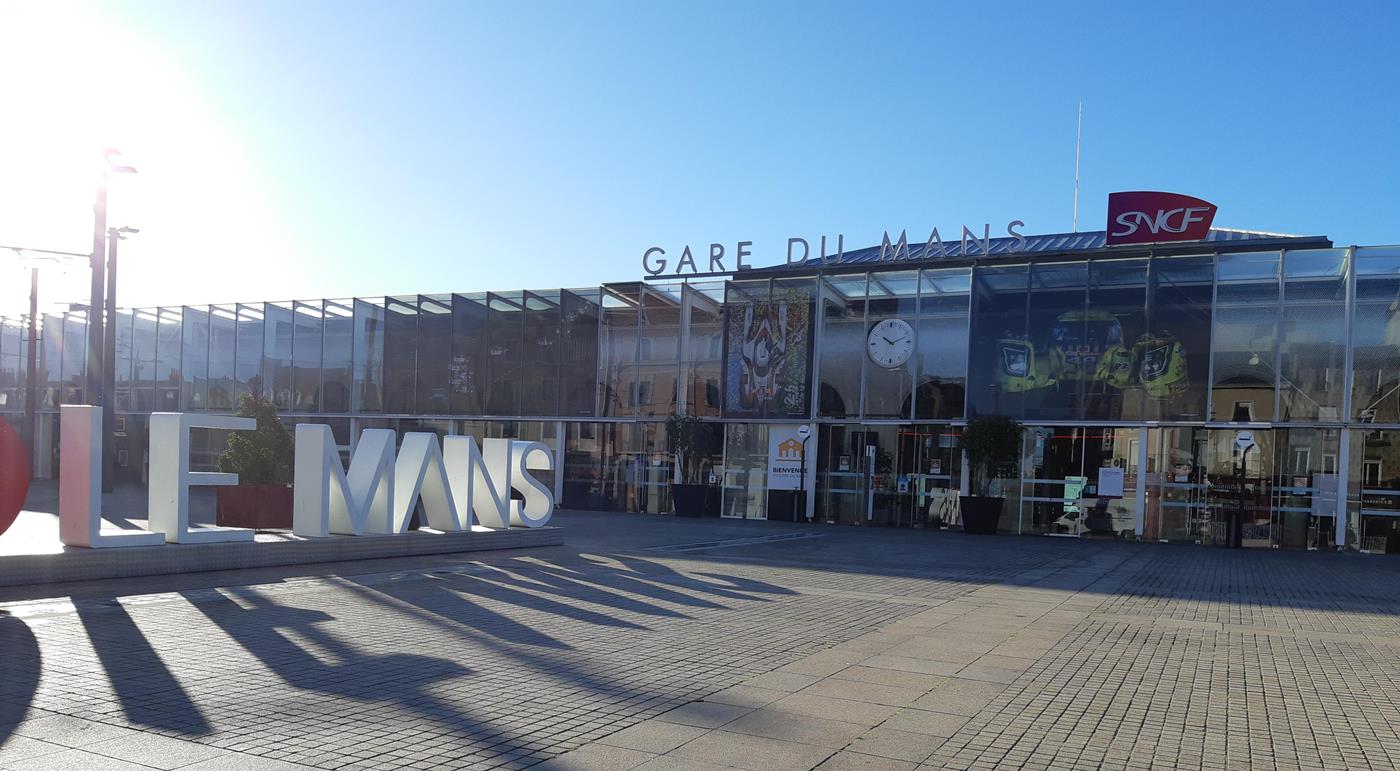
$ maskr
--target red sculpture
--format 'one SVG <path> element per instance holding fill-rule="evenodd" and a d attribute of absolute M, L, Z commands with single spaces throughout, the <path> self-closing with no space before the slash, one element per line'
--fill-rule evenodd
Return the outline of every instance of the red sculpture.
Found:
<path fill-rule="evenodd" d="M 4 419 L 0 419 L 0 534 L 4 533 L 15 521 L 27 496 L 30 475 L 25 449 L 17 433 Z"/>

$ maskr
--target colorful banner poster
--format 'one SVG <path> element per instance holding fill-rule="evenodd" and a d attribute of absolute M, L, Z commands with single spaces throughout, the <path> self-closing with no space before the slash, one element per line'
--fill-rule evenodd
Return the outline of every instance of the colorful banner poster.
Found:
<path fill-rule="evenodd" d="M 770 294 L 766 282 L 744 283 L 732 282 L 726 291 L 724 348 L 725 362 L 724 417 L 776 418 L 807 418 L 810 414 L 811 344 L 813 291 L 808 281 L 799 286 L 775 284 Z"/>

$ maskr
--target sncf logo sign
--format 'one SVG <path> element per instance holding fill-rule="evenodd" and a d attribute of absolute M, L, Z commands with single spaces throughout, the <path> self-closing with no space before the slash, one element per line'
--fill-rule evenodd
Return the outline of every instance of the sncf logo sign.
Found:
<path fill-rule="evenodd" d="M 1173 193 L 1149 191 L 1114 192 L 1109 195 L 1107 245 L 1178 241 L 1196 241 L 1205 239 L 1216 212 L 1216 206 L 1201 199 Z"/>

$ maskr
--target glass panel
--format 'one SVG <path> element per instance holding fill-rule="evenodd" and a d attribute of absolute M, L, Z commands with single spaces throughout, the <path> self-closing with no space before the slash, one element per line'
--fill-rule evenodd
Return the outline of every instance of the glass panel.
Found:
<path fill-rule="evenodd" d="M 1275 303 L 1278 299 L 1278 285 L 1280 252 L 1251 252 L 1236 254 L 1222 254 L 1217 257 L 1216 272 L 1218 284 L 1217 303 Z"/>
<path fill-rule="evenodd" d="M 268 303 L 264 307 L 263 330 L 264 334 L 263 353 L 264 358 L 263 373 L 268 393 L 277 407 L 283 410 L 291 409 L 293 393 L 292 351 L 294 331 L 293 309 L 288 305 Z"/>
<path fill-rule="evenodd" d="M 23 327 L 19 321 L 12 322 L 8 319 L 0 319 L 0 412 L 17 412 L 23 409 L 24 378 L 22 369 L 25 353 L 23 340 Z"/>
<path fill-rule="evenodd" d="M 209 313 L 203 307 L 184 307 L 183 313 L 182 360 L 181 368 L 183 377 L 181 404 L 183 409 L 202 410 L 208 406 L 208 382 L 210 331 Z"/>
<path fill-rule="evenodd" d="M 593 415 L 597 404 L 598 382 L 599 326 L 600 307 L 598 289 L 566 290 L 561 292 L 561 310 L 562 314 L 560 336 L 561 389 L 562 399 L 560 409 L 560 415 L 581 416 Z"/>
<path fill-rule="evenodd" d="M 488 343 L 487 354 L 488 388 L 486 396 L 487 414 L 513 416 L 520 414 L 522 349 L 525 321 L 523 292 L 493 293 L 488 295 Z"/>
<path fill-rule="evenodd" d="M 628 462 L 628 455 L 633 443 L 633 425 L 624 423 L 571 422 L 565 424 L 562 505 L 569 508 L 609 511 L 623 511 L 636 510 L 635 488 L 627 479 L 636 477 L 635 470 Z"/>
<path fill-rule="evenodd" d="M 868 360 L 864 367 L 865 416 L 869 418 L 911 418 L 915 362 L 913 358 L 917 342 L 915 328 L 919 288 L 919 275 L 917 271 L 869 273 L 868 295 L 864 346 Z"/>
<path fill-rule="evenodd" d="M 235 364 L 237 327 L 236 307 L 212 306 L 210 310 L 209 358 L 208 367 L 208 409 L 226 411 L 235 409 L 234 396 L 236 389 L 236 368 Z"/>
<path fill-rule="evenodd" d="M 723 517 L 759 519 L 766 518 L 766 505 L 768 457 L 768 425 L 759 423 L 727 423 L 725 427 L 725 464 L 724 468 L 721 512 Z"/>
<path fill-rule="evenodd" d="M 1044 370 L 1025 392 L 1024 415 L 1046 419 L 1072 419 L 1082 415 L 1084 394 L 1113 335 L 1121 339 L 1121 329 L 1110 314 L 1087 310 L 1088 267 L 1086 263 L 1063 263 L 1031 266 L 1027 344 L 1037 365 L 1044 359 Z"/>
<path fill-rule="evenodd" d="M 1274 361 L 1277 332 L 1278 310 L 1276 304 L 1261 304 L 1257 305 L 1216 307 L 1214 318 L 1213 342 L 1215 349 L 1213 369 L 1212 411 L 1214 420 L 1239 422 L 1268 421 L 1273 420 L 1274 385 L 1275 374 Z"/>
<path fill-rule="evenodd" d="M 294 303 L 293 378 L 293 410 L 314 412 L 320 410 L 321 371 L 321 360 L 323 340 L 323 310 L 321 301 L 299 302 Z"/>
<path fill-rule="evenodd" d="M 354 302 L 354 319 L 353 386 L 355 397 L 355 409 L 361 412 L 380 412 L 383 408 L 383 381 L 385 313 L 382 301 L 371 302 L 357 298 Z"/>
<path fill-rule="evenodd" d="M 262 306 L 238 305 L 238 311 L 235 368 L 236 387 L 235 400 L 245 394 L 261 395 L 265 392 L 262 374 L 264 334 L 264 324 Z"/>
<path fill-rule="evenodd" d="M 133 314 L 129 311 L 117 311 L 115 349 L 117 364 L 114 382 L 115 392 L 115 410 L 121 412 L 134 410 L 132 389 L 133 347 Z"/>
<path fill-rule="evenodd" d="M 917 419 L 963 417 L 966 392 L 971 269 L 923 270 L 921 279 L 916 360 L 917 379 L 915 405 Z"/>
<path fill-rule="evenodd" d="M 1347 545 L 1370 553 L 1383 554 L 1400 554 L 1400 430 L 1353 430 L 1350 454 Z"/>
<path fill-rule="evenodd" d="M 61 361 L 61 404 L 80 404 L 86 402 L 85 375 L 87 360 L 87 327 L 85 313 L 70 313 L 64 314 L 62 325 L 62 344 L 59 357 Z M 178 370 L 178 327 L 176 333 L 176 367 Z"/>
<path fill-rule="evenodd" d="M 1145 415 L 1145 390 L 1140 380 L 1136 347 L 1137 341 L 1149 337 L 1146 310 L 1147 284 L 1147 263 L 1143 260 L 1112 260 L 1091 262 L 1088 308 L 1090 338 L 1103 344 L 1092 373 L 1086 373 L 1085 417 L 1094 420 L 1142 420 Z"/>
<path fill-rule="evenodd" d="M 633 501 L 626 511 L 657 514 L 672 512 L 670 485 L 674 474 L 674 460 L 667 451 L 666 424 L 654 421 L 632 424 L 632 449 L 628 461 L 631 466 L 630 477 L 633 489 Z"/>
<path fill-rule="evenodd" d="M 685 330 L 686 338 L 684 370 L 686 410 L 689 414 L 703 416 L 720 416 L 722 403 L 721 383 L 723 375 L 723 318 L 724 284 L 717 281 L 698 284 L 686 284 L 683 291 L 690 325 Z"/>
<path fill-rule="evenodd" d="M 62 377 L 63 321 L 62 317 L 42 314 L 38 332 L 40 337 L 37 363 L 38 371 L 36 376 L 41 400 L 39 407 L 56 409 L 63 400 L 63 386 Z M 154 348 L 154 337 L 152 333 L 152 351 Z"/>
<path fill-rule="evenodd" d="M 672 414 L 677 408 L 681 305 L 680 288 L 676 286 L 644 286 L 641 295 L 641 322 L 639 328 L 638 363 L 638 413 L 645 416 L 662 416 Z"/>
<path fill-rule="evenodd" d="M 1209 536 L 1210 513 L 1206 493 L 1208 486 L 1206 457 L 1207 445 L 1205 429 L 1191 427 L 1171 427 L 1149 430 L 1149 452 L 1147 476 L 1148 491 L 1144 525 L 1144 537 L 1162 541 L 1200 542 Z"/>
<path fill-rule="evenodd" d="M 1334 547 L 1338 499 L 1340 430 L 1335 428 L 1295 428 L 1276 430 L 1273 491 L 1271 533 L 1273 546 L 1294 549 L 1330 549 Z"/>
<path fill-rule="evenodd" d="M 821 317 L 822 329 L 818 368 L 820 383 L 818 394 L 818 415 L 830 417 L 860 417 L 862 371 L 866 360 L 865 337 L 866 276 L 861 274 L 824 277 L 821 281 Z"/>
<path fill-rule="evenodd" d="M 1356 278 L 1351 340 L 1353 350 L 1352 407 L 1353 418 L 1361 422 L 1400 423 L 1400 247 L 1358 248 L 1355 253 Z"/>
<path fill-rule="evenodd" d="M 521 415 L 553 416 L 559 414 L 560 390 L 561 330 L 562 318 L 560 291 L 544 292 L 525 292 L 524 329 L 522 352 L 522 388 L 520 408 Z"/>
<path fill-rule="evenodd" d="M 417 297 L 386 298 L 384 346 L 384 412 L 399 414 L 410 414 L 414 412 L 416 397 L 416 368 L 418 337 Z"/>
<path fill-rule="evenodd" d="M 469 295 L 452 295 L 452 358 L 450 368 L 451 408 L 453 413 L 480 415 L 486 413 L 485 397 L 486 385 L 487 314 L 486 295 L 482 293 Z"/>
<path fill-rule="evenodd" d="M 352 304 L 348 301 L 329 301 L 325 301 L 324 332 L 322 347 L 321 378 L 321 410 L 327 412 L 347 412 L 350 407 L 352 383 L 352 365 L 355 328 Z"/>
<path fill-rule="evenodd" d="M 1147 417 L 1156 420 L 1203 420 L 1205 416 L 1211 340 L 1213 259 L 1209 255 L 1153 259 L 1151 266 L 1150 328 L 1134 342 L 1134 359 L 1138 369 L 1137 378 L 1145 393 Z"/>
<path fill-rule="evenodd" d="M 422 414 L 447 414 L 451 411 L 450 394 L 450 370 L 452 362 L 453 324 L 453 308 L 451 296 L 445 295 L 420 295 L 418 299 L 418 327 L 416 369 L 416 403 L 415 412 Z"/>
<path fill-rule="evenodd" d="M 156 336 L 157 318 L 154 310 L 134 311 L 133 348 L 134 352 L 132 382 L 134 411 L 141 413 L 156 411 L 155 389 L 156 367 Z"/>
<path fill-rule="evenodd" d="M 1285 282 L 1280 333 L 1280 416 L 1281 420 L 1340 421 L 1345 374 L 1346 320 L 1345 298 L 1346 249 L 1289 251 L 1285 255 Z"/>
<path fill-rule="evenodd" d="M 182 318 L 180 308 L 159 308 L 158 319 L 157 357 L 155 374 L 156 396 L 156 411 L 178 412 L 180 408 L 180 395 L 182 382 L 181 363 Z"/>
<path fill-rule="evenodd" d="M 635 415 L 637 402 L 636 385 L 637 326 L 641 285 L 633 283 L 604 286 L 602 297 L 602 318 L 599 343 L 600 356 L 599 379 L 600 385 L 598 415 L 608 417 L 622 417 Z"/>
<path fill-rule="evenodd" d="M 1025 413 L 1028 392 L 1044 388 L 1051 378 L 1048 355 L 1033 346 L 1027 335 L 1028 267 L 1020 266 L 977 267 L 973 277 L 973 302 L 968 399 L 968 416 L 1001 414 L 1019 417 Z"/>

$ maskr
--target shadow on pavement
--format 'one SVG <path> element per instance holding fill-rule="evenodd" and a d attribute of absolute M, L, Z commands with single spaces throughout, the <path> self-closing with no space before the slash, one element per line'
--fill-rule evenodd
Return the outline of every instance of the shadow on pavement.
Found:
<path fill-rule="evenodd" d="M 76 603 L 76 611 L 128 721 L 132 724 L 176 731 L 186 735 L 199 736 L 210 733 L 210 725 L 126 610 L 119 604 L 96 606 L 86 603 Z"/>

